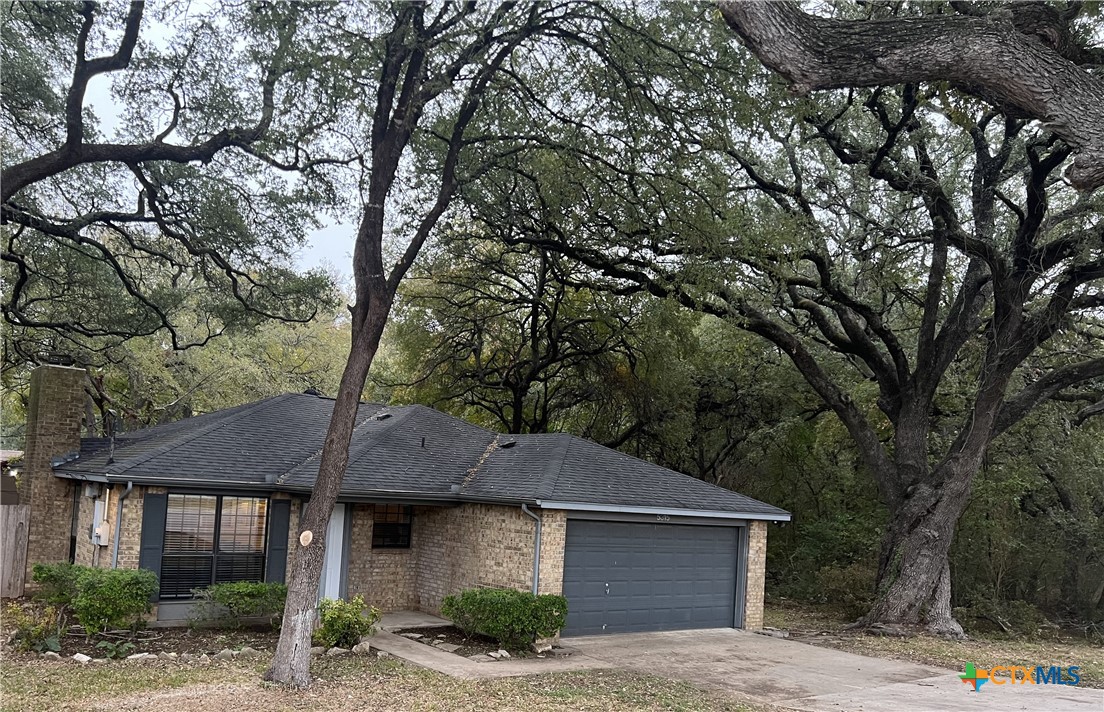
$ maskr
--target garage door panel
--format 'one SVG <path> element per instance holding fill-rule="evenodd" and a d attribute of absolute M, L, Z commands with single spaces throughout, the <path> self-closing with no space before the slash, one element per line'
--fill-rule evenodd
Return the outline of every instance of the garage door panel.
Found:
<path fill-rule="evenodd" d="M 569 520 L 564 561 L 564 595 L 568 598 L 569 610 L 565 635 L 720 627 L 733 626 L 736 590 L 737 528 L 731 527 Z"/>

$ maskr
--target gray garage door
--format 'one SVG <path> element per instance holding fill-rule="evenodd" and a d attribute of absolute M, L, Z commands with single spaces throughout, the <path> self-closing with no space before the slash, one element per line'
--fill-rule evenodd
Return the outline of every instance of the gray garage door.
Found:
<path fill-rule="evenodd" d="M 723 627 L 734 625 L 737 570 L 737 527 L 568 520 L 564 561 L 564 592 L 570 609 L 563 635 L 578 635 Z"/>

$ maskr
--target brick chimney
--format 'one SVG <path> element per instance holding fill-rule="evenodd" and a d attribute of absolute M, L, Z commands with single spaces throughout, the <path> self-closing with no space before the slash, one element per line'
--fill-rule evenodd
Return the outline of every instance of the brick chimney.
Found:
<path fill-rule="evenodd" d="M 54 459 L 79 451 L 85 395 L 84 382 L 86 375 L 84 369 L 45 364 L 32 372 L 24 451 L 23 474 L 20 485 L 20 502 L 30 505 L 27 563 L 29 582 L 32 564 L 67 561 L 69 557 L 74 482 L 53 476 L 51 463 Z"/>

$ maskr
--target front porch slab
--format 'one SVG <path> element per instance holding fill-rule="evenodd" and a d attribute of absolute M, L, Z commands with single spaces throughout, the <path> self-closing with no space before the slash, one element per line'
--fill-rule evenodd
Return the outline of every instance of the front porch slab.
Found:
<path fill-rule="evenodd" d="M 428 628 L 452 625 L 450 620 L 418 611 L 396 611 L 383 614 L 378 626 L 381 631 L 389 631 L 412 628 Z"/>

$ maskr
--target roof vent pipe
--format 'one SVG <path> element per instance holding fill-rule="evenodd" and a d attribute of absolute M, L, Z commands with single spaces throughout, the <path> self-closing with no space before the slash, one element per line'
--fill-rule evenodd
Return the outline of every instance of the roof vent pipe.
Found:
<path fill-rule="evenodd" d="M 536 524 L 534 543 L 534 556 L 532 582 L 532 592 L 534 596 L 538 595 L 539 587 L 539 568 L 541 548 L 542 528 L 542 518 L 534 513 L 529 509 L 527 504 L 522 504 L 521 508 L 523 512 L 535 520 Z"/>

